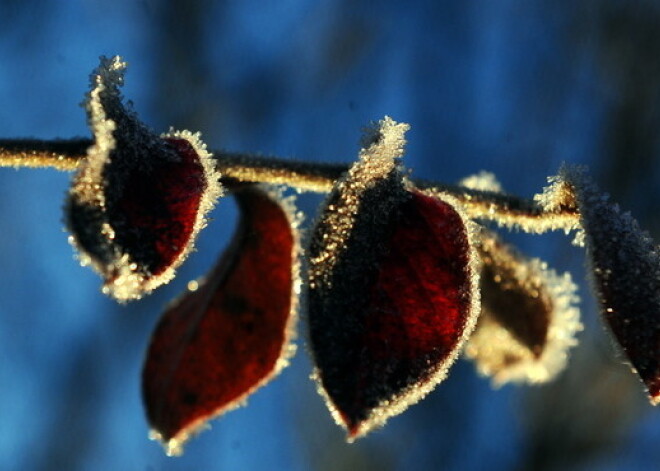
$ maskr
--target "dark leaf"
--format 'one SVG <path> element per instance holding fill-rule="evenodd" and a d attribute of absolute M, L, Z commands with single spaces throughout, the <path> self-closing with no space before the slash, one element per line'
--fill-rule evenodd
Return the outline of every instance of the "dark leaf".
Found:
<path fill-rule="evenodd" d="M 565 169 L 561 178 L 573 186 L 581 216 L 581 221 L 595 289 L 600 301 L 602 315 L 635 370 L 646 385 L 652 404 L 660 403 L 660 255 L 657 248 L 649 236 L 639 226 L 629 213 L 622 213 L 617 205 L 610 202 L 608 196 L 600 192 L 581 169 Z"/>
<path fill-rule="evenodd" d="M 347 428 L 349 440 L 361 436 L 420 399 L 444 378 L 465 337 L 472 329 L 475 319 L 476 277 L 472 271 L 471 252 L 468 230 L 462 217 L 450 203 L 408 189 L 395 161 L 402 153 L 404 125 L 398 125 L 386 117 L 367 140 L 359 161 L 336 186 L 313 233 L 310 254 L 309 320 L 312 348 L 317 368 L 316 375 L 336 421 Z"/>
<path fill-rule="evenodd" d="M 466 355 L 475 361 L 480 372 L 492 377 L 495 386 L 510 381 L 522 381 L 536 383 L 550 380 L 565 367 L 567 357 L 567 350 L 576 344 L 575 333 L 580 330 L 579 311 L 575 306 L 578 299 L 575 293 L 576 289 L 568 273 L 560 276 L 547 268 L 544 262 L 524 256 L 500 240 L 494 233 L 483 228 L 477 247 L 482 264 L 480 281 L 482 309 L 476 329 L 466 345 Z"/>
<path fill-rule="evenodd" d="M 198 232 L 205 223 L 205 215 L 221 191 L 211 157 L 197 136 L 187 132 L 175 132 L 161 137 L 155 134 L 139 121 L 135 113 L 124 108 L 119 88 L 122 84 L 125 64 L 116 57 L 112 59 L 102 58 L 101 66 L 92 74 L 92 88 L 86 103 L 89 122 L 95 140 L 76 175 L 66 203 L 66 222 L 72 233 L 72 243 L 80 250 L 82 263 L 92 265 L 104 279 L 104 291 L 119 300 L 138 298 L 170 280 L 191 249 Z"/>
<path fill-rule="evenodd" d="M 255 188 L 246 188 L 235 193 L 241 213 L 241 222 L 232 243 L 213 270 L 195 291 L 188 292 L 167 309 L 156 328 L 149 347 L 143 372 L 143 395 L 147 416 L 155 436 L 163 442 L 170 454 L 177 454 L 190 435 L 212 418 L 238 406 L 253 392 L 272 378 L 286 363 L 294 348 L 290 345 L 299 289 L 297 223 L 275 197 Z"/>

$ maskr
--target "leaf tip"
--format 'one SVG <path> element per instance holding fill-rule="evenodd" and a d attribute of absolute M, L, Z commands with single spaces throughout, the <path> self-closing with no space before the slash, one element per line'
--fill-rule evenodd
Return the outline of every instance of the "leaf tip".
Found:
<path fill-rule="evenodd" d="M 360 155 L 363 159 L 365 156 L 378 155 L 390 159 L 399 158 L 403 156 L 406 143 L 405 134 L 410 128 L 410 124 L 396 122 L 390 116 L 386 116 L 382 119 L 373 123 L 364 130 L 362 138 L 362 148 Z"/>
<path fill-rule="evenodd" d="M 205 429 L 210 428 L 206 422 L 202 420 L 200 420 L 195 423 L 178 432 L 173 436 L 168 436 L 155 429 L 149 430 L 149 439 L 160 443 L 168 457 L 181 457 L 184 453 L 184 447 L 191 438 Z"/>
<path fill-rule="evenodd" d="M 653 406 L 657 406 L 660 405 L 660 390 L 654 394 L 650 395 L 650 401 Z"/>

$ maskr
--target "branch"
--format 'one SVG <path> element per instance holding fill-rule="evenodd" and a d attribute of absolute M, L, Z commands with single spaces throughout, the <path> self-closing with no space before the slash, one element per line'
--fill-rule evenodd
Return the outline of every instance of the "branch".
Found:
<path fill-rule="evenodd" d="M 75 170 L 86 155 L 87 149 L 92 143 L 91 139 L 79 138 L 64 140 L 52 140 L 48 141 L 33 139 L 0 139 L 0 166 L 19 168 L 24 167 L 33 168 L 52 167 L 64 171 L 70 171 Z"/>
<path fill-rule="evenodd" d="M 578 209 L 571 203 L 550 211 L 545 209 L 534 200 L 496 192 L 478 190 L 430 181 L 413 179 L 410 183 L 427 194 L 435 196 L 449 195 L 461 203 L 470 218 L 492 221 L 507 227 L 519 227 L 525 231 L 539 233 L 551 230 L 571 230 L 577 227 L 579 219 Z M 348 169 L 348 165 L 310 162 L 221 151 L 213 151 L 223 184 L 230 188 L 237 183 L 254 182 L 289 186 L 298 190 L 322 193 L 329 192 L 334 184 Z M 0 139 L 0 166 L 19 168 L 51 167 L 63 171 L 74 171 L 86 156 L 87 149 L 92 143 L 91 139 L 76 138 L 67 140 Z"/>

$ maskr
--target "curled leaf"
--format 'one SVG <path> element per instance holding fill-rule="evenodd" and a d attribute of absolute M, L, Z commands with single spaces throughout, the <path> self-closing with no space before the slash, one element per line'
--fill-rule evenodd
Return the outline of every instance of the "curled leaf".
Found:
<path fill-rule="evenodd" d="M 249 186 L 235 193 L 241 213 L 241 220 L 233 241 L 207 278 L 193 291 L 188 292 L 167 309 L 154 332 L 147 354 L 142 377 L 143 400 L 154 437 L 162 441 L 169 454 L 178 454 L 190 436 L 212 418 L 241 405 L 249 395 L 272 378 L 285 366 L 295 348 L 290 344 L 300 288 L 298 260 L 299 244 L 293 213 L 281 206 L 279 198 Z"/>
<path fill-rule="evenodd" d="M 635 370 L 647 387 L 651 402 L 655 405 L 660 403 L 660 253 L 649 235 L 641 230 L 636 220 L 628 213 L 622 213 L 617 205 L 609 201 L 609 196 L 600 192 L 581 168 L 565 168 L 558 180 L 571 186 L 577 200 L 584 234 L 582 238 L 586 246 L 594 287 L 599 299 L 603 318 Z"/>
<path fill-rule="evenodd" d="M 494 385 L 500 385 L 509 381 L 538 383 L 550 380 L 565 367 L 568 349 L 576 344 L 575 333 L 583 328 L 579 320 L 579 311 L 575 306 L 578 300 L 575 286 L 568 273 L 559 276 L 542 261 L 525 257 L 503 242 L 493 232 L 483 229 L 477 247 L 482 263 L 481 278 L 481 314 L 475 330 L 466 345 L 465 354 L 475 361 L 477 368 L 482 374 L 492 377 Z"/>
<path fill-rule="evenodd" d="M 124 107 L 119 89 L 122 84 L 126 64 L 117 57 L 110 59 L 102 58 L 100 67 L 91 75 L 92 88 L 85 104 L 94 140 L 75 177 L 65 205 L 67 226 L 72 233 L 71 242 L 79 250 L 81 263 L 90 264 L 104 279 L 103 291 L 122 301 L 138 298 L 172 279 L 176 269 L 186 258 L 200 229 L 205 225 L 205 215 L 211 208 L 220 193 L 218 178 L 212 159 L 198 135 L 185 131 L 158 136 L 140 122 L 134 112 Z"/>
<path fill-rule="evenodd" d="M 367 137 L 360 159 L 336 185 L 314 230 L 310 250 L 309 320 L 311 344 L 316 366 L 315 374 L 319 387 L 336 421 L 347 429 L 349 441 L 359 437 L 419 400 L 435 387 L 445 376 L 465 338 L 473 328 L 478 307 L 477 279 L 473 271 L 470 237 L 465 220 L 451 203 L 427 196 L 407 187 L 396 160 L 403 154 L 403 134 L 408 127 L 385 118 Z"/>

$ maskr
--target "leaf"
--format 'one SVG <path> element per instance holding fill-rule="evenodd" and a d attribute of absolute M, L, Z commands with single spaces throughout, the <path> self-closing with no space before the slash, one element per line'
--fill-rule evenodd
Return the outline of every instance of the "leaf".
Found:
<path fill-rule="evenodd" d="M 577 199 L 594 286 L 600 302 L 602 316 L 635 370 L 647 387 L 651 402 L 656 406 L 660 401 L 660 253 L 650 237 L 628 213 L 622 213 L 617 205 L 609 202 L 609 196 L 599 191 L 581 168 L 564 168 L 559 178 L 572 186 Z"/>
<path fill-rule="evenodd" d="M 478 307 L 477 281 L 472 269 L 470 235 L 462 216 L 450 203 L 407 189 L 396 161 L 403 151 L 403 134 L 407 128 L 385 117 L 368 137 L 360 159 L 336 185 L 314 230 L 310 250 L 309 324 L 311 345 L 316 365 L 315 375 L 335 420 L 347 429 L 349 441 L 363 435 L 419 400 L 444 378 L 465 338 L 473 328 Z"/>
<path fill-rule="evenodd" d="M 124 107 L 119 89 L 122 84 L 126 64 L 117 57 L 111 59 L 102 58 L 100 67 L 92 74 L 92 88 L 86 103 L 89 122 L 95 140 L 74 179 L 66 204 L 66 223 L 72 233 L 71 242 L 80 252 L 81 262 L 92 266 L 104 279 L 103 291 L 121 301 L 139 298 L 172 279 L 176 269 L 185 259 L 192 248 L 197 234 L 205 224 L 205 214 L 210 210 L 220 193 L 217 173 L 212 159 L 198 135 L 185 131 L 158 136 L 141 123 L 133 112 Z"/>
<path fill-rule="evenodd" d="M 241 221 L 232 243 L 207 278 L 199 284 L 199 289 L 187 293 L 167 309 L 154 332 L 147 354 L 142 377 L 143 398 L 149 423 L 154 431 L 154 436 L 163 442 L 169 454 L 178 454 L 189 437 L 209 420 L 241 405 L 250 394 L 273 378 L 286 365 L 295 348 L 290 344 L 300 288 L 298 260 L 298 238 L 292 213 L 282 207 L 278 198 L 249 186 L 235 193 L 241 213 Z"/>
<path fill-rule="evenodd" d="M 535 383 L 546 382 L 553 378 L 565 367 L 568 349 L 576 344 L 575 333 L 583 328 L 579 320 L 579 311 L 575 306 L 578 300 L 575 292 L 577 288 L 567 272 L 562 277 L 547 268 L 546 264 L 538 259 L 525 257 L 503 242 L 493 232 L 483 229 L 477 247 L 482 263 L 481 278 L 481 295 L 482 309 L 475 331 L 467 342 L 465 350 L 467 356 L 475 361 L 478 370 L 483 374 L 492 377 L 494 385 L 498 386 L 509 381 Z"/>

